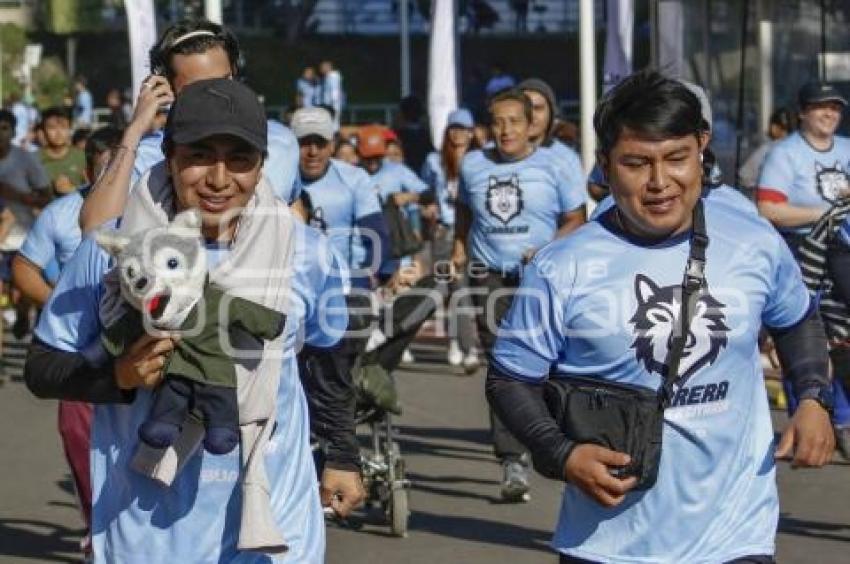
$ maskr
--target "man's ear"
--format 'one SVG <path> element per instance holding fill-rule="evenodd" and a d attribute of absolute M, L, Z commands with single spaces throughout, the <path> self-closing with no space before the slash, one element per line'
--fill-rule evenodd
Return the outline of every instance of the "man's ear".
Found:
<path fill-rule="evenodd" d="M 707 131 L 700 133 L 698 138 L 699 150 L 702 154 L 709 145 L 711 138 L 711 133 Z"/>
<path fill-rule="evenodd" d="M 110 228 L 102 228 L 95 231 L 94 237 L 99 246 L 112 256 L 117 258 L 130 241 L 129 237 L 120 235 L 118 231 Z"/>

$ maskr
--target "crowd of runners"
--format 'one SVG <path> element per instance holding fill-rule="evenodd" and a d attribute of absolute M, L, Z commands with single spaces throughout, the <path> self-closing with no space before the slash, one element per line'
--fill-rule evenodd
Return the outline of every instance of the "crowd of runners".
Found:
<path fill-rule="evenodd" d="M 647 70 L 627 78 L 599 101 L 593 122 L 599 145 L 596 165 L 588 176 L 576 151 L 576 126 L 560 117 L 556 92 L 543 80 L 495 74 L 480 112 L 455 108 L 437 148 L 433 148 L 422 102 L 412 96 L 401 101 L 395 124 L 346 124 L 342 73 L 328 61 L 303 69 L 292 111 L 273 118 L 242 79 L 244 63 L 237 38 L 223 26 L 195 19 L 168 27 L 150 53 L 151 72 L 130 107 L 116 89 L 109 97 L 109 125 L 96 124 L 85 78 L 79 77 L 66 105 L 36 110 L 17 98 L 0 111 L 0 229 L 3 317 L 17 338 L 33 334 L 24 377 L 35 396 L 59 399 L 59 430 L 88 532 L 80 545 L 86 558 L 107 562 L 324 561 L 326 511 L 345 518 L 364 502 L 356 419 L 364 404 L 398 412 L 392 371 L 416 360 L 408 347 L 425 325 L 447 339 L 446 362 L 477 378 L 486 370 L 480 401 L 489 402 L 493 450 L 503 469 L 498 494 L 510 504 L 529 500 L 531 470 L 567 483 L 553 545 L 563 562 L 772 562 L 778 515 L 774 457 L 789 458 L 797 466 L 822 466 L 838 451 L 850 459 L 850 141 L 835 134 L 848 101 L 829 83 L 801 84 L 797 107 L 775 111 L 767 141 L 741 167 L 741 186 L 727 186 L 711 151 L 712 106 L 703 88 Z M 200 398 L 210 384 L 207 364 L 196 379 L 174 374 L 171 360 L 189 345 L 175 331 L 143 335 L 112 355 L 102 337 L 115 329 L 115 303 L 130 280 L 140 292 L 157 284 L 138 275 L 160 254 L 129 256 L 134 234 L 165 227 L 191 209 L 200 210 L 199 235 L 212 284 L 287 316 L 282 332 L 253 347 L 254 360 L 234 356 L 238 405 L 205 408 Z M 761 365 L 767 355 L 778 356 L 791 422 L 775 445 Z M 183 281 L 185 250 L 167 262 L 173 285 Z M 233 409 L 240 425 L 225 429 L 218 410 Z M 636 412 L 648 389 L 658 405 Z M 143 306 L 156 313 L 159 301 L 147 298 Z"/>

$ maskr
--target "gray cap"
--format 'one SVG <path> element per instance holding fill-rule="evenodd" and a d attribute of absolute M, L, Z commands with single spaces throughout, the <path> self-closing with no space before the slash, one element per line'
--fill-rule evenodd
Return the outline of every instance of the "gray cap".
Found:
<path fill-rule="evenodd" d="M 330 114 L 326 109 L 318 107 L 301 108 L 295 112 L 291 120 L 290 126 L 296 138 L 299 139 L 313 135 L 318 136 L 328 141 L 334 140 L 334 124 L 333 119 Z"/>

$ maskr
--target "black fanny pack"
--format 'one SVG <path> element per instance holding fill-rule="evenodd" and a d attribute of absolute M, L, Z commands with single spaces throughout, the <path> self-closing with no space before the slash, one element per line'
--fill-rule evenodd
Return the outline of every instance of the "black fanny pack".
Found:
<path fill-rule="evenodd" d="M 656 482 L 662 446 L 664 411 L 669 405 L 678 376 L 678 368 L 690 328 L 691 318 L 704 283 L 705 253 L 708 243 L 701 199 L 693 211 L 693 229 L 690 245 L 690 252 L 682 285 L 682 306 L 676 329 L 664 363 L 665 371 L 661 388 L 657 390 L 641 386 L 606 381 L 601 377 L 583 377 L 553 373 L 544 386 L 544 396 L 547 407 L 566 437 L 579 444 L 586 443 L 599 445 L 630 456 L 631 463 L 611 473 L 618 477 L 634 476 L 638 479 L 635 489 L 650 489 Z"/>

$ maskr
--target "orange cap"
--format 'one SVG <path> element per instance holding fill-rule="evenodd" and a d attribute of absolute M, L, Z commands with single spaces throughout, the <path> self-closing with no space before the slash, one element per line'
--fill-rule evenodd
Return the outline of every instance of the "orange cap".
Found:
<path fill-rule="evenodd" d="M 378 125 L 368 125 L 360 128 L 357 134 L 357 147 L 358 153 L 362 158 L 383 157 L 386 153 L 385 127 Z"/>

